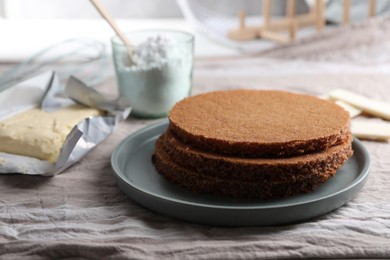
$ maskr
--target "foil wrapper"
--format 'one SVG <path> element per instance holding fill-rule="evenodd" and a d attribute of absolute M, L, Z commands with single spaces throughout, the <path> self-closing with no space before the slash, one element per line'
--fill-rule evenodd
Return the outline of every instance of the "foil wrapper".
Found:
<path fill-rule="evenodd" d="M 56 162 L 53 163 L 35 158 L 0 152 L 0 174 L 21 173 L 19 174 L 53 176 L 62 172 L 85 156 L 88 152 L 105 139 L 111 134 L 118 123 L 129 116 L 131 109 L 129 105 L 120 99 L 114 100 L 110 100 L 98 92 L 94 89 L 87 86 L 81 81 L 74 77 L 70 77 L 66 84 L 65 91 L 62 90 L 55 72 L 46 72 L 8 88 L 0 93 L 0 121 L 21 112 L 38 107 L 48 112 L 76 103 L 106 111 L 106 115 L 102 116 L 86 118 L 73 127 L 62 146 L 60 154 Z"/>

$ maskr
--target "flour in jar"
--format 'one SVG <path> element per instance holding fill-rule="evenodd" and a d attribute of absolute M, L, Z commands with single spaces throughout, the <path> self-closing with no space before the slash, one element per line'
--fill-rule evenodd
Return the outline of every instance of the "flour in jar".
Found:
<path fill-rule="evenodd" d="M 117 78 L 119 82 L 119 90 L 120 94 L 130 101 L 133 113 L 139 116 L 148 117 L 158 117 L 166 115 L 171 107 L 178 101 L 188 96 L 191 89 L 191 85 L 193 54 L 192 45 L 189 47 L 187 42 L 181 42 L 168 35 L 158 34 L 146 38 L 135 46 L 134 53 L 135 63 L 130 62 L 128 54 L 124 52 L 120 59 L 116 58 L 117 63 L 119 59 L 122 64 L 116 64 L 116 68 Z"/>
<path fill-rule="evenodd" d="M 174 48 L 178 46 L 178 42 L 174 39 L 166 36 L 160 35 L 155 36 L 147 38 L 145 42 L 141 43 L 135 50 L 135 54 L 136 64 L 131 67 L 134 69 L 139 68 L 137 69 L 159 68 L 165 65 L 171 61 L 176 61 L 180 59 L 180 51 Z"/>

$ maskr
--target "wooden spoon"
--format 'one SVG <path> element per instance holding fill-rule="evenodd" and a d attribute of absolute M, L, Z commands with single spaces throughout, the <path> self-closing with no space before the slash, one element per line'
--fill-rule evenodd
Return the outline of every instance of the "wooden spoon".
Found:
<path fill-rule="evenodd" d="M 136 65 L 136 61 L 135 59 L 134 52 L 135 48 L 134 47 L 124 33 L 120 30 L 115 21 L 111 15 L 108 11 L 102 4 L 99 0 L 90 0 L 90 1 L 103 18 L 105 19 L 121 40 L 127 47 L 128 49 L 128 53 L 130 61 L 130 64 Z"/>

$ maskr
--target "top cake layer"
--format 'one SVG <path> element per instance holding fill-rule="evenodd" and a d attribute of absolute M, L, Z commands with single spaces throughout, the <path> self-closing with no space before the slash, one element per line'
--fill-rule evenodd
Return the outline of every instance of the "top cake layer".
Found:
<path fill-rule="evenodd" d="M 349 138 L 350 116 L 344 109 L 329 101 L 322 100 L 312 96 L 280 91 L 250 90 L 225 91 L 211 92 L 187 98 L 176 104 L 170 112 L 169 118 L 170 122 L 170 128 L 183 142 L 204 150 L 226 154 L 250 157 L 277 157 L 303 154 L 323 150 L 343 142 Z"/>
<path fill-rule="evenodd" d="M 56 161 L 62 146 L 67 136 L 75 125 L 85 118 L 102 114 L 99 110 L 78 105 L 74 105 L 57 110 L 49 113 L 39 109 L 33 109 L 16 115 L 0 122 L 0 152 L 8 153 L 32 157 L 48 161 L 52 163 Z"/>

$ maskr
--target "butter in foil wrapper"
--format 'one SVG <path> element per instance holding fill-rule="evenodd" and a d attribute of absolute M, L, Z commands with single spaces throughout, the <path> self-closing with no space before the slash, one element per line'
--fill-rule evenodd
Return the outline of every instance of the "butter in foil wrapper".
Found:
<path fill-rule="evenodd" d="M 87 153 L 111 134 L 118 123 L 127 118 L 131 110 L 130 106 L 125 102 L 121 100 L 110 100 L 105 97 L 94 89 L 87 86 L 75 77 L 70 77 L 66 85 L 64 93 L 54 72 L 47 72 L 8 88 L 0 93 L 0 121 L 7 118 L 28 110 L 39 107 L 43 110 L 49 112 L 55 111 L 61 108 L 77 103 L 90 107 L 105 111 L 106 115 L 86 118 L 75 125 L 66 138 L 63 144 L 59 155 L 55 163 L 30 157 L 7 153 L 0 152 L 0 173 L 4 174 L 13 173 L 36 175 L 53 176 L 60 173 L 84 157 Z"/>

